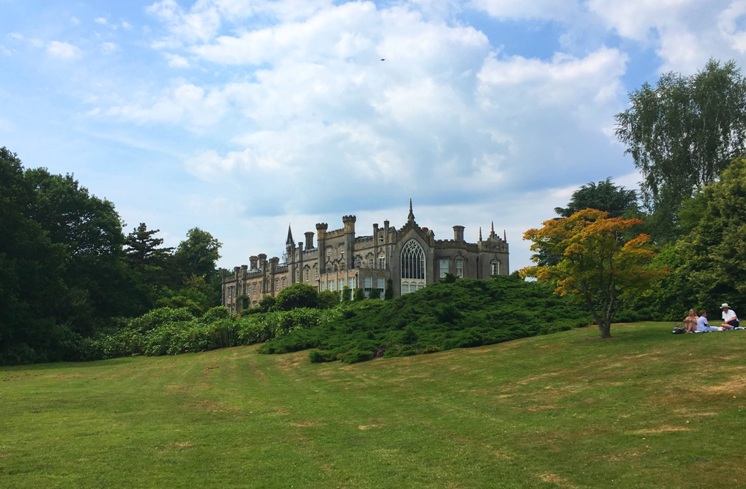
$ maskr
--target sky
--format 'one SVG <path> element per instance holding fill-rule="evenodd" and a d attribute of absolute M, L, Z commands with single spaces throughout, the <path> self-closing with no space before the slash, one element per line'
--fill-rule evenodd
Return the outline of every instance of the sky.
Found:
<path fill-rule="evenodd" d="M 746 65 L 746 0 L 405 0 L 370 2 L 315 0 L 124 0 L 0 0 L 0 145 L 17 154 L 27 168 L 44 167 L 57 174 L 71 174 L 94 195 L 112 201 L 130 233 L 141 221 L 175 247 L 194 226 L 209 232 L 222 243 L 219 266 L 232 269 L 260 253 L 282 257 L 289 225 L 297 242 L 320 221 L 341 229 L 343 215 L 357 215 L 357 235 L 371 235 L 373 224 L 405 225 L 411 198 L 417 223 L 434 231 L 436 239 L 452 239 L 454 225 L 465 226 L 465 239 L 474 242 L 493 227 L 509 239 L 511 271 L 531 264 L 529 244 L 521 238 L 527 229 L 539 227 L 582 185 L 611 177 L 616 184 L 635 190 L 640 177 L 615 135 L 615 115 L 628 108 L 629 93 L 671 71 L 694 75 L 711 58 Z"/>

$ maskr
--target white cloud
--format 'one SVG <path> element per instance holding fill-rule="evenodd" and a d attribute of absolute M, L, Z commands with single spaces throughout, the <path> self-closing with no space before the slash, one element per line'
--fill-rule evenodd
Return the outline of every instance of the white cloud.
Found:
<path fill-rule="evenodd" d="M 66 42 L 54 41 L 50 41 L 46 46 L 47 53 L 51 56 L 57 58 L 67 60 L 77 59 L 82 55 L 82 51 L 76 46 Z"/>
<path fill-rule="evenodd" d="M 106 111 L 107 115 L 140 123 L 168 123 L 173 124 L 184 123 L 193 128 L 213 125 L 221 117 L 225 110 L 225 101 L 219 90 L 209 91 L 190 83 L 180 81 L 164 91 L 155 99 L 145 94 L 134 94 L 135 103 L 118 105 L 110 108 Z"/>
<path fill-rule="evenodd" d="M 746 32 L 743 27 L 746 10 L 746 3 L 742 0 L 711 0 L 707 2 L 696 0 L 663 0 L 652 2 L 645 0 L 633 0 L 622 2 L 610 2 L 602 0 L 589 0 L 588 9 L 599 17 L 605 25 L 623 37 L 637 42 L 644 46 L 653 48 L 662 61 L 660 71 L 677 71 L 688 75 L 702 68 L 710 57 L 723 60 L 735 59 L 746 63 Z"/>
<path fill-rule="evenodd" d="M 520 195 L 533 186 L 576 182 L 575 172 L 590 172 L 590 179 L 603 179 L 622 165 L 622 155 L 601 169 L 595 153 L 617 147 L 606 130 L 621 107 L 625 91 L 620 82 L 628 58 L 618 49 L 600 47 L 584 56 L 556 55 L 548 60 L 495 55 L 486 35 L 470 26 L 429 21 L 419 12 L 400 6 L 379 9 L 373 4 L 355 2 L 317 10 L 306 19 L 240 31 L 185 48 L 191 59 L 247 72 L 246 80 L 209 85 L 181 81 L 156 96 L 141 94 L 105 113 L 141 123 L 181 124 L 229 142 L 229 148 L 195 147 L 183 162 L 188 171 L 201 179 L 230 186 L 242 181 L 255 184 L 250 192 L 241 192 L 241 203 L 257 213 L 292 213 L 304 208 L 322 212 L 354 201 L 363 209 L 379 204 L 381 196 L 437 195 L 443 205 L 463 199 L 466 193 L 472 201 L 487 199 L 497 191 L 503 196 Z M 222 15 L 252 15 L 235 4 L 199 1 L 188 13 L 169 0 L 150 6 L 174 32 L 188 24 L 187 17 L 208 8 Z M 271 185 L 281 174 L 285 188 L 324 189 L 333 181 L 335 192 L 294 191 L 277 203 L 271 196 Z M 175 50 L 165 55 L 171 66 L 186 66 L 189 62 Z M 191 38 L 193 42 L 211 37 L 206 34 Z M 547 167 L 535 164 L 540 161 L 552 163 Z"/>
<path fill-rule="evenodd" d="M 666 25 L 676 21 L 679 12 L 686 6 L 699 1 L 700 0 L 658 0 L 653 2 L 645 0 L 629 0 L 622 2 L 611 2 L 604 0 L 589 0 L 588 5 L 589 10 L 595 13 L 611 28 L 617 31 L 620 36 L 642 42 L 649 42 L 652 33 Z"/>
<path fill-rule="evenodd" d="M 119 46 L 115 43 L 111 42 L 104 42 L 100 44 L 100 50 L 102 54 L 107 55 L 111 54 L 119 50 Z"/>
<path fill-rule="evenodd" d="M 200 8 L 203 3 L 197 2 L 192 12 L 186 12 L 173 0 L 161 0 L 148 7 L 147 11 L 161 19 L 177 39 L 189 42 L 204 42 L 212 38 L 220 26 L 220 16 L 214 8 Z"/>
<path fill-rule="evenodd" d="M 189 61 L 185 57 L 175 54 L 169 53 L 165 53 L 166 58 L 169 66 L 175 68 L 188 68 L 190 65 Z"/>

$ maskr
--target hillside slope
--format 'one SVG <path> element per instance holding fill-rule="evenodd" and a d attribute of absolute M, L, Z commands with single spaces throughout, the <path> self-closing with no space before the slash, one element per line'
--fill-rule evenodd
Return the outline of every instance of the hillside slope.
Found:
<path fill-rule="evenodd" d="M 259 355 L 253 346 L 174 356 L 125 358 L 81 364 L 53 364 L 0 368 L 0 487 L 29 488 L 159 487 L 384 488 L 421 487 L 444 488 L 502 487 L 529 488 L 729 488 L 746 486 L 743 440 L 746 436 L 746 332 L 671 336 L 669 323 L 640 323 L 613 326 L 614 340 L 601 341 L 595 328 L 584 328 L 481 347 L 401 358 L 383 358 L 360 364 L 308 364 L 307 354 Z"/>

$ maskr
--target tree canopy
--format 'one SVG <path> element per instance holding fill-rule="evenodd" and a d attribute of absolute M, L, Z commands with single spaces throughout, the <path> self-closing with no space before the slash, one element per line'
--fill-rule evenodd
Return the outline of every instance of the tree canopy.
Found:
<path fill-rule="evenodd" d="M 219 251 L 222 244 L 208 232 L 196 227 L 191 229 L 187 232 L 186 239 L 179 244 L 174 255 L 178 265 L 184 270 L 186 276 L 191 274 L 211 278 L 217 271 L 216 264 L 220 256 Z"/>
<path fill-rule="evenodd" d="M 609 213 L 609 217 L 620 217 L 628 212 L 637 210 L 637 194 L 635 190 L 629 190 L 614 184 L 609 176 L 607 179 L 597 183 L 591 182 L 582 186 L 574 192 L 566 208 L 557 207 L 553 210 L 561 217 L 568 217 L 576 212 L 587 208 L 591 208 L 607 212 Z"/>
<path fill-rule="evenodd" d="M 652 213 L 657 237 L 667 241 L 675 238 L 678 213 L 684 201 L 699 187 L 715 181 L 733 157 L 743 153 L 746 143 L 746 82 L 733 60 L 723 64 L 711 59 L 701 71 L 691 76 L 670 72 L 661 76 L 656 86 L 645 83 L 642 87 L 630 94 L 630 107 L 616 116 L 616 135 L 626 148 L 644 179 L 641 185 L 643 202 Z"/>
<path fill-rule="evenodd" d="M 610 218 L 608 213 L 594 209 L 583 209 L 566 218 L 545 221 L 542 229 L 530 229 L 524 234 L 524 238 L 533 242 L 531 249 L 535 251 L 544 248 L 553 255 L 561 257 L 556 264 L 527 267 L 521 270 L 521 275 L 552 283 L 558 296 L 571 295 L 585 305 L 593 317 L 603 338 L 611 336 L 610 329 L 613 316 L 621 302 L 647 287 L 661 276 L 661 272 L 649 269 L 654 254 L 649 245 L 650 237 L 642 233 L 627 240 L 623 237 L 643 221 L 638 219 Z"/>
<path fill-rule="evenodd" d="M 720 180 L 705 187 L 702 199 L 706 206 L 697 224 L 690 234 L 683 239 L 680 247 L 684 262 L 682 272 L 692 281 L 700 305 L 712 307 L 716 306 L 721 302 L 728 302 L 735 307 L 746 307 L 746 300 L 742 299 L 746 293 L 746 248 L 744 244 L 746 233 L 746 157 L 736 158 L 725 170 Z"/>
<path fill-rule="evenodd" d="M 121 220 L 113 204 L 92 194 L 71 175 L 56 175 L 43 168 L 24 169 L 18 156 L 3 147 L 0 151 L 0 291 L 0 364 L 69 359 L 76 343 L 113 323 L 118 318 L 142 314 L 161 300 L 190 303 L 200 313 L 219 303 L 219 278 L 215 269 L 220 243 L 208 233 L 197 228 L 191 229 L 175 254 L 161 246 L 163 241 L 143 223 L 125 238 Z"/>

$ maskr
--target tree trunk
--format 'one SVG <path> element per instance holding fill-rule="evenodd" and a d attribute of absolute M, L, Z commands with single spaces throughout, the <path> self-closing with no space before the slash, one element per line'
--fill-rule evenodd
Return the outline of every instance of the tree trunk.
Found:
<path fill-rule="evenodd" d="M 601 338 L 604 339 L 611 338 L 610 327 L 610 322 L 606 320 L 604 320 L 598 324 L 599 332 L 600 330 Z"/>

